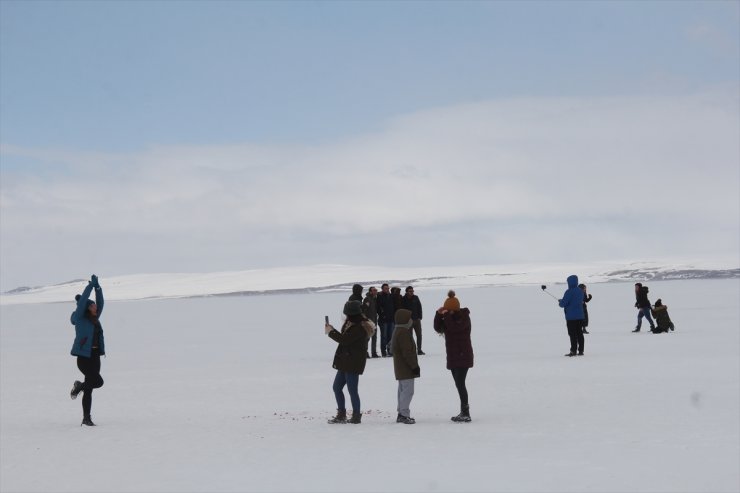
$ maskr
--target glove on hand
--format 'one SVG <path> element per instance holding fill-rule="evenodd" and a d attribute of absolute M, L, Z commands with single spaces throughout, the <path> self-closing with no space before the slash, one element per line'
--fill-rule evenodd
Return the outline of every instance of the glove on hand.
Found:
<path fill-rule="evenodd" d="M 93 274 L 91 277 L 91 282 L 93 286 L 93 287 L 97 288 L 100 287 L 99 284 L 98 278 L 97 276 Z"/>

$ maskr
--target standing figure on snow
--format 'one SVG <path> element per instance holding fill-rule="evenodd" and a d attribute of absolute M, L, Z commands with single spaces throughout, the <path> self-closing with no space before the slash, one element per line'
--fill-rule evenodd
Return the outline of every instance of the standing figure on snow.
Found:
<path fill-rule="evenodd" d="M 456 296 L 454 291 L 450 290 L 443 306 L 436 311 L 434 321 L 434 330 L 445 338 L 447 362 L 447 367 L 451 372 L 460 398 L 461 410 L 460 414 L 450 419 L 455 422 L 471 422 L 469 409 L 468 394 L 465 381 L 469 369 L 473 367 L 474 358 L 471 340 L 471 322 L 468 308 L 460 308 L 460 303 Z"/>
<path fill-rule="evenodd" d="M 358 301 L 362 304 L 363 298 L 362 294 L 364 289 L 362 285 L 358 284 L 354 284 L 352 288 L 352 294 L 349 296 L 348 301 Z"/>
<path fill-rule="evenodd" d="M 568 289 L 565 292 L 562 299 L 558 300 L 559 306 L 564 309 L 568 333 L 570 340 L 570 352 L 565 355 L 571 357 L 584 354 L 584 341 L 583 330 L 584 314 L 583 310 L 584 302 L 584 293 L 582 289 L 578 287 L 578 276 L 572 275 L 567 278 Z"/>
<path fill-rule="evenodd" d="M 635 289 L 636 299 L 635 306 L 638 310 L 637 321 L 637 325 L 633 331 L 634 332 L 640 332 L 643 316 L 646 318 L 650 325 L 651 331 L 655 329 L 654 323 L 651 317 L 651 304 L 648 298 L 648 287 L 644 286 L 640 283 L 635 283 Z"/>
<path fill-rule="evenodd" d="M 422 317 L 422 306 L 419 298 L 414 293 L 414 288 L 411 286 L 407 286 L 403 300 L 403 308 L 411 311 L 412 315 L 412 320 L 414 332 L 417 340 L 417 349 L 418 355 L 422 355 L 426 354 L 422 350 L 422 327 L 421 323 Z"/>
<path fill-rule="evenodd" d="M 377 290 L 375 287 L 371 286 L 368 291 L 367 295 L 363 301 L 363 313 L 368 320 L 375 326 L 371 341 L 371 358 L 378 358 L 377 349 L 378 316 L 377 303 Z"/>
<path fill-rule="evenodd" d="M 384 283 L 381 287 L 381 293 L 378 295 L 377 304 L 378 321 L 380 333 L 380 347 L 382 358 L 392 354 L 391 347 L 392 337 L 394 329 L 394 314 L 395 314 L 393 298 L 388 284 Z"/>
<path fill-rule="evenodd" d="M 671 320 L 669 315 L 667 311 L 667 305 L 663 305 L 661 299 L 658 299 L 655 304 L 654 308 L 652 310 L 652 314 L 655 318 L 655 320 L 657 327 L 651 331 L 654 333 L 658 333 L 671 331 L 675 330 L 675 327 Z"/>
<path fill-rule="evenodd" d="M 589 318 L 588 314 L 587 303 L 591 301 L 592 295 L 587 293 L 587 288 L 585 284 L 579 284 L 579 288 L 583 291 L 584 298 L 583 302 L 583 306 L 584 318 L 582 332 L 585 334 L 589 334 L 587 328 L 589 324 Z"/>
<path fill-rule="evenodd" d="M 347 319 L 339 332 L 329 324 L 325 324 L 325 333 L 338 343 L 333 362 L 333 368 L 337 370 L 333 385 L 333 389 L 337 404 L 337 415 L 327 422 L 331 424 L 346 423 L 361 424 L 361 404 L 358 389 L 359 377 L 364 371 L 366 363 L 368 341 L 375 327 L 362 315 L 362 305 L 360 301 L 348 301 L 344 306 L 343 312 Z M 347 386 L 353 410 L 351 419 L 347 421 L 347 417 L 343 387 Z"/>
<path fill-rule="evenodd" d="M 103 292 L 96 275 L 92 275 L 88 284 L 81 294 L 76 295 L 76 308 L 69 319 L 75 327 L 75 337 L 71 354 L 77 357 L 77 368 L 85 375 L 84 382 L 75 380 L 69 396 L 75 400 L 80 392 L 84 392 L 82 400 L 83 418 L 81 425 L 95 426 L 91 419 L 92 394 L 94 389 L 102 387 L 104 382 L 100 374 L 101 365 L 100 356 L 105 354 L 103 330 L 99 318 L 102 313 L 104 305 Z M 95 302 L 89 299 L 93 288 L 95 292 Z"/>
<path fill-rule="evenodd" d="M 394 349 L 393 356 L 395 377 L 398 382 L 398 390 L 397 423 L 414 424 L 415 420 L 410 416 L 410 405 L 414 392 L 414 379 L 420 377 L 420 371 L 415 343 L 411 334 L 411 329 L 413 325 L 412 312 L 406 309 L 399 309 L 395 315 L 395 326 L 392 345 Z"/>

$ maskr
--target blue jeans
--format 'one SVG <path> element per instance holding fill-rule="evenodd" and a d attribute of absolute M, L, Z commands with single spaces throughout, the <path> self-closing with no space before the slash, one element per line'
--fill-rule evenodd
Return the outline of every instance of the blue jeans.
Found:
<path fill-rule="evenodd" d="M 350 396 L 353 412 L 358 413 L 361 411 L 360 403 L 360 399 L 358 391 L 359 378 L 359 374 L 345 372 L 338 370 L 333 383 L 333 389 L 337 403 L 337 410 L 346 410 L 345 403 L 345 399 L 343 391 L 344 386 L 346 385 Z"/>
<path fill-rule="evenodd" d="M 650 308 L 640 308 L 638 312 L 637 321 L 637 328 L 639 329 L 641 326 L 643 316 L 646 318 L 649 323 L 651 328 L 655 325 L 651 317 Z"/>
<path fill-rule="evenodd" d="M 388 354 L 392 354 L 391 343 L 395 325 L 394 322 L 380 322 L 379 327 L 380 332 L 381 330 L 381 353 L 384 355 Z"/>

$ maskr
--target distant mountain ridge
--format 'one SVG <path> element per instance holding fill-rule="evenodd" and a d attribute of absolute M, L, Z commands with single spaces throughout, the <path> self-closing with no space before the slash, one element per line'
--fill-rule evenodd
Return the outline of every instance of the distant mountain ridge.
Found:
<path fill-rule="evenodd" d="M 727 268 L 716 262 L 696 262 L 667 265 L 654 262 L 617 263 L 612 261 L 573 264 L 548 264 L 407 268 L 397 268 L 366 266 L 322 265 L 208 273 L 146 274 L 101 278 L 107 300 L 119 301 L 216 296 L 241 296 L 274 294 L 348 291 L 354 283 L 379 286 L 384 282 L 399 286 L 413 285 L 418 288 L 465 287 L 541 284 L 561 284 L 569 274 L 576 273 L 585 283 L 616 282 L 640 282 L 670 280 L 725 279 L 740 278 L 740 267 Z M 64 283 L 38 287 L 20 287 L 1 294 L 0 301 L 1 305 L 36 303 L 68 302 L 84 289 L 87 279 L 78 279 Z"/>

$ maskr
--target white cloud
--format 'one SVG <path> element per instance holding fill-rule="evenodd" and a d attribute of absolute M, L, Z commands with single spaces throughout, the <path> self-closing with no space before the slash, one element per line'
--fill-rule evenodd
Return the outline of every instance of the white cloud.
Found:
<path fill-rule="evenodd" d="M 20 253 L 37 250 L 35 258 L 44 259 L 41 246 L 23 248 L 32 239 L 43 244 L 46 232 L 54 231 L 57 239 L 85 237 L 93 231 L 107 248 L 116 249 L 106 238 L 123 236 L 133 242 L 144 242 L 166 272 L 169 258 L 188 257 L 189 237 L 200 244 L 199 255 L 222 238 L 229 242 L 249 238 L 280 238 L 303 246 L 319 239 L 331 262 L 332 238 L 373 235 L 402 235 L 404 230 L 453 228 L 460 223 L 546 224 L 551 235 L 560 232 L 566 241 L 555 241 L 563 251 L 582 226 L 579 221 L 596 221 L 601 238 L 578 238 L 598 246 L 606 236 L 613 245 L 630 243 L 636 223 L 660 220 L 684 225 L 663 233 L 674 235 L 676 249 L 692 225 L 706 229 L 727 227 L 738 241 L 739 120 L 737 94 L 718 93 L 681 97 L 636 97 L 589 99 L 542 99 L 495 101 L 433 109 L 396 118 L 382 132 L 324 146 L 278 148 L 248 145 L 155 148 L 139 153 L 109 154 L 23 149 L 4 144 L 1 150 L 3 163 L 22 158 L 49 167 L 64 165 L 51 179 L 5 166 L 2 173 L 2 271 L 12 270 Z M 519 236 L 531 243 L 537 232 L 510 229 L 508 238 L 489 239 L 503 254 L 522 248 Z M 716 237 L 726 241 L 728 231 Z"/>

